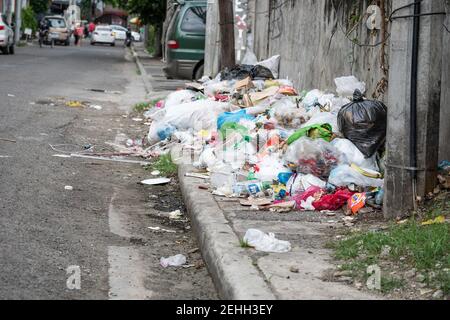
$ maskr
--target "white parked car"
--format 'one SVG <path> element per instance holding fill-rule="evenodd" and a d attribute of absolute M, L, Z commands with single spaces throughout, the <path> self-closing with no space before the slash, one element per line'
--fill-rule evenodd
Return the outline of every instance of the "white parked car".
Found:
<path fill-rule="evenodd" d="M 98 43 L 109 44 L 112 46 L 115 46 L 115 36 L 113 30 L 110 26 L 97 26 L 92 35 L 91 41 L 91 45 L 94 45 Z"/>
<path fill-rule="evenodd" d="M 132 31 L 132 37 L 133 41 L 138 42 L 142 41 L 141 40 L 141 36 L 140 33 L 136 32 L 137 31 Z"/>
<path fill-rule="evenodd" d="M 115 35 L 115 39 L 118 40 L 125 40 L 126 38 L 127 29 L 122 26 L 118 25 L 111 25 L 111 27 Z"/>
<path fill-rule="evenodd" d="M 1 50 L 3 54 L 14 54 L 14 32 L 10 26 L 8 25 L 6 17 L 3 13 L 0 16 L 0 50 Z"/>

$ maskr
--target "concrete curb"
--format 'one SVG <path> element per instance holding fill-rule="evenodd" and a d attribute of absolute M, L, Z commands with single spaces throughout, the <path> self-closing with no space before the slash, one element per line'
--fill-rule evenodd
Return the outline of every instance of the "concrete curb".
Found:
<path fill-rule="evenodd" d="M 131 50 L 133 58 L 138 67 L 140 73 L 144 84 L 145 89 L 147 93 L 147 94 L 151 94 L 153 92 L 153 88 L 149 80 L 147 79 L 150 77 L 146 70 L 145 69 L 140 59 L 133 46 L 131 46 Z"/>
<path fill-rule="evenodd" d="M 275 300 L 276 298 L 263 276 L 253 264 L 251 259 L 239 245 L 239 239 L 232 229 L 220 208 L 209 192 L 198 188 L 198 179 L 185 177 L 185 173 L 192 170 L 192 166 L 180 164 L 178 170 L 181 191 L 183 195 L 184 201 L 191 219 L 194 233 L 195 233 L 204 259 L 215 284 L 219 295 L 222 299 L 237 300 Z"/>

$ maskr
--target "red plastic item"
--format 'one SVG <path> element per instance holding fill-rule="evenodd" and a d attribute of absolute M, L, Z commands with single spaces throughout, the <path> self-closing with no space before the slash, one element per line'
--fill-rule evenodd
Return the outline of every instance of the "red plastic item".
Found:
<path fill-rule="evenodd" d="M 343 207 L 352 196 L 353 196 L 354 192 L 352 192 L 347 189 L 341 189 L 332 194 L 324 195 L 319 200 L 312 203 L 312 204 L 317 211 L 326 210 L 334 211 L 339 209 Z"/>
<path fill-rule="evenodd" d="M 302 201 L 306 201 L 308 198 L 312 196 L 318 200 L 320 199 L 324 191 L 324 190 L 319 187 L 315 186 L 311 186 L 304 192 L 300 194 L 298 194 L 292 197 L 291 200 L 294 200 L 296 203 L 296 208 L 301 208 L 301 203 Z"/>

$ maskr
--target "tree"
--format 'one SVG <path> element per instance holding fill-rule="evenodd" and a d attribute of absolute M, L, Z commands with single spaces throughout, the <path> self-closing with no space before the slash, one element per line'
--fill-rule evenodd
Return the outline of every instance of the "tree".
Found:
<path fill-rule="evenodd" d="M 155 56 L 162 56 L 162 41 L 163 25 L 166 15 L 166 0 L 106 0 L 105 2 L 109 3 L 117 7 L 120 7 L 126 10 L 129 14 L 138 16 L 139 20 L 145 25 L 152 25 L 154 28 L 156 33 L 155 40 Z"/>
<path fill-rule="evenodd" d="M 36 15 L 44 13 L 49 9 L 51 0 L 30 0 L 30 6 L 33 10 Z"/>

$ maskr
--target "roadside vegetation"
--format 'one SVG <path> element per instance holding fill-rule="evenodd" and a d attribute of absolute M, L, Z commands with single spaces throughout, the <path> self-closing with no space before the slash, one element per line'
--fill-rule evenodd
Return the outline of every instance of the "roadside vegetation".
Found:
<path fill-rule="evenodd" d="M 155 170 L 159 171 L 161 176 L 162 175 L 167 177 L 174 176 L 177 172 L 177 166 L 172 160 L 170 153 L 166 154 L 164 154 L 159 156 L 153 164 L 149 165 L 146 169 L 149 170 Z"/>
<path fill-rule="evenodd" d="M 349 233 L 340 241 L 330 244 L 334 251 L 335 258 L 340 262 L 339 271 L 347 271 L 349 275 L 358 281 L 365 283 L 368 278 L 367 270 L 368 266 L 375 265 L 379 266 L 381 270 L 381 290 L 384 294 L 394 290 L 411 289 L 431 294 L 436 293 L 436 298 L 441 295 L 446 296 L 450 295 L 450 225 L 448 221 L 450 214 L 450 198 L 445 194 L 421 214 L 399 223 L 392 223 L 382 230 L 362 231 L 351 234 Z"/>

